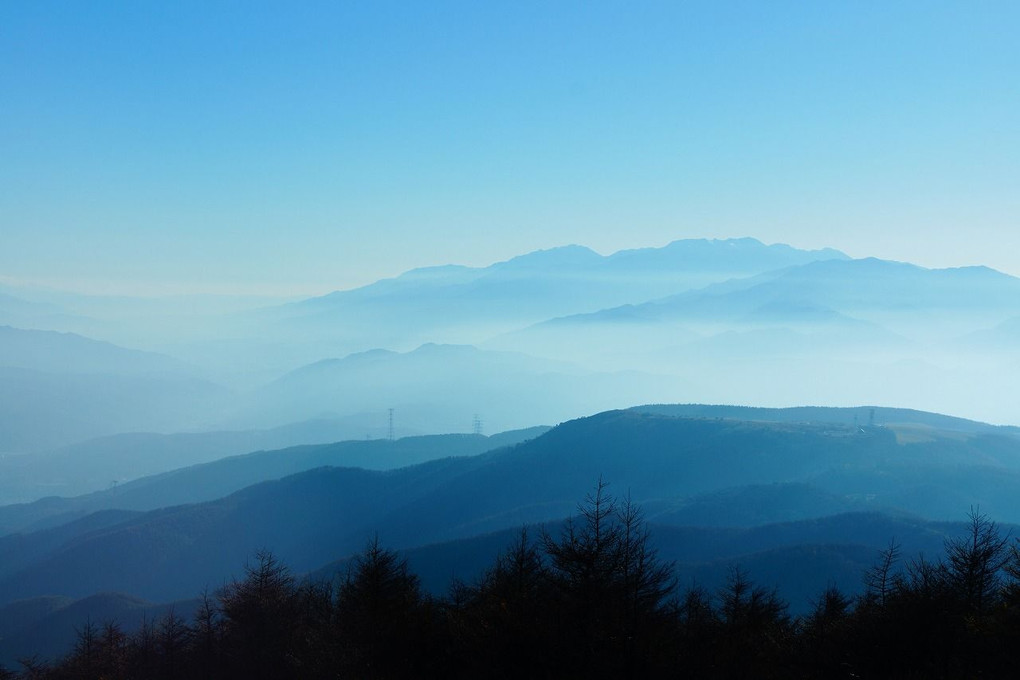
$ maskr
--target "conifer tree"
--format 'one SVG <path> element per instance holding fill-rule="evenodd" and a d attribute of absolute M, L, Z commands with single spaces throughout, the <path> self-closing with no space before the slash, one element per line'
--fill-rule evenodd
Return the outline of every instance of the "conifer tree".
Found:
<path fill-rule="evenodd" d="M 419 616 L 422 599 L 418 578 L 409 571 L 406 560 L 401 559 L 395 552 L 381 548 L 377 536 L 354 561 L 339 589 L 337 605 L 337 629 L 341 669 L 350 676 L 365 678 L 386 678 L 413 677 L 418 657 L 423 651 Z"/>

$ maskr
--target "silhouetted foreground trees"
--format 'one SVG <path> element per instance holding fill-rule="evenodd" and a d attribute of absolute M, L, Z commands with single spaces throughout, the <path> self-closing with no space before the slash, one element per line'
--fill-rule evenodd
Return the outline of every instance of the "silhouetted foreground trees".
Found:
<path fill-rule="evenodd" d="M 84 625 L 70 655 L 51 666 L 29 661 L 20 674 L 0 669 L 0 678 L 148 679 L 203 678 L 243 679 L 390 678 L 937 678 L 1016 677 L 1020 632 L 1020 551 L 988 518 L 972 512 L 969 535 L 948 542 L 942 561 L 918 559 L 902 564 L 895 544 L 883 553 L 865 579 L 865 593 L 851 599 L 833 587 L 820 594 L 812 613 L 794 620 L 776 592 L 754 584 L 740 569 L 731 572 L 728 585 L 716 594 L 696 587 L 679 592 L 670 566 L 657 557 L 638 509 L 627 500 L 616 502 L 601 482 L 560 534 L 530 535 L 525 529 L 475 584 L 454 584 L 447 598 L 430 598 L 397 554 L 372 541 L 337 583 L 300 583 L 270 553 L 258 553 L 243 577 L 204 602 L 191 622 L 171 614 L 127 636 L 114 624 Z"/>

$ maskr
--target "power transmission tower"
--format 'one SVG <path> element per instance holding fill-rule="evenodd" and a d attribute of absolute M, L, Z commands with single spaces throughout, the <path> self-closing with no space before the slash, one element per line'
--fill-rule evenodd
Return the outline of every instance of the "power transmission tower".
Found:
<path fill-rule="evenodd" d="M 472 430 L 474 434 L 478 435 L 482 435 L 482 421 L 478 414 L 474 414 L 473 419 L 472 426 Z"/>
<path fill-rule="evenodd" d="M 394 409 L 389 407 L 388 414 L 388 440 L 393 441 L 395 437 L 394 436 Z"/>

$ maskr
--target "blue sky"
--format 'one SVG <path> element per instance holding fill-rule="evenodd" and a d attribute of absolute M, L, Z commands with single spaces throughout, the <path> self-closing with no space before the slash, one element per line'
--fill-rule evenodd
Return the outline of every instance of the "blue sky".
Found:
<path fill-rule="evenodd" d="M 684 238 L 744 236 L 942 266 L 985 264 L 1020 276 L 1020 45 L 1014 35 L 1020 4 L 1013 2 L 841 2 L 491 3 L 45 2 L 0 3 L 0 281 L 42 283 L 92 292 L 172 293 L 197 291 L 308 294 L 349 287 L 416 266 L 449 262 L 484 264 L 538 248 L 580 242 L 604 253 Z"/>

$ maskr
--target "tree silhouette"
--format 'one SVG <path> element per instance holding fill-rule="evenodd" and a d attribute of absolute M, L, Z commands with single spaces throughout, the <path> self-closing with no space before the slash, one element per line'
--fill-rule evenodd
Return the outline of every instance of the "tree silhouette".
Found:
<path fill-rule="evenodd" d="M 801 664 L 809 668 L 813 676 L 829 678 L 851 677 L 848 641 L 851 625 L 851 617 L 853 600 L 845 595 L 835 586 L 829 586 L 817 601 L 811 614 L 803 621 L 800 633 L 799 655 Z"/>
<path fill-rule="evenodd" d="M 341 668 L 354 677 L 377 678 L 413 677 L 422 642 L 419 613 L 422 600 L 418 578 L 409 571 L 406 561 L 393 552 L 382 548 L 376 536 L 355 560 L 339 590 L 337 605 L 337 626 Z"/>
<path fill-rule="evenodd" d="M 157 643 L 160 660 L 160 677 L 168 680 L 177 677 L 184 663 L 186 651 L 193 632 L 180 617 L 176 615 L 173 606 L 159 622 Z"/>
<path fill-rule="evenodd" d="M 787 660 L 783 657 L 789 651 L 794 629 L 787 613 L 788 606 L 778 595 L 775 589 L 768 589 L 753 583 L 739 567 L 733 567 L 727 584 L 720 594 L 720 644 L 718 661 L 724 677 L 745 677 L 752 669 L 758 677 L 783 677 Z"/>
<path fill-rule="evenodd" d="M 955 588 L 968 611 L 981 618 L 998 598 L 1002 584 L 1001 580 L 1003 567 L 1008 563 L 1010 556 L 1009 536 L 1001 536 L 996 523 L 973 508 L 969 513 L 970 529 L 967 535 L 946 541 L 948 577 L 951 587 Z"/>
<path fill-rule="evenodd" d="M 893 570 L 900 557 L 900 547 L 893 539 L 887 548 L 880 553 L 880 557 L 877 563 L 865 573 L 864 584 L 866 589 L 865 596 L 880 607 L 885 607 L 888 598 L 896 585 L 895 576 Z"/>
<path fill-rule="evenodd" d="M 543 534 L 543 547 L 550 560 L 553 602 L 561 619 L 557 627 L 560 633 L 560 648 L 565 650 L 562 657 L 571 671 L 589 676 L 639 675 L 647 671 L 644 665 L 667 620 L 663 606 L 672 586 L 672 568 L 658 558 L 649 541 L 649 535 L 637 508 L 628 499 L 620 506 L 608 492 L 608 484 L 600 478 L 594 489 L 579 506 L 580 518 L 568 520 L 559 538 Z"/>
<path fill-rule="evenodd" d="M 477 676 L 481 674 L 496 678 L 517 678 L 537 675 L 538 669 L 547 668 L 557 650 L 553 643 L 553 629 L 548 610 L 550 602 L 550 576 L 537 544 L 531 540 L 526 527 L 521 529 L 514 541 L 501 553 L 475 586 L 456 585 L 452 594 L 454 601 L 450 606 L 457 620 L 456 634 L 459 640 L 460 655 L 469 660 L 469 674 Z"/>
<path fill-rule="evenodd" d="M 294 579 L 286 568 L 269 551 L 261 550 L 255 554 L 255 563 L 245 566 L 245 579 L 228 584 L 219 597 L 223 621 L 224 646 L 230 673 L 233 677 L 277 679 L 292 677 L 293 671 L 290 654 L 295 617 Z"/>
<path fill-rule="evenodd" d="M 221 659 L 220 655 L 221 645 L 221 617 L 216 603 L 207 591 L 203 591 L 200 600 L 200 605 L 195 613 L 193 626 L 191 654 L 191 665 L 195 677 L 208 678 L 221 677 Z"/>

